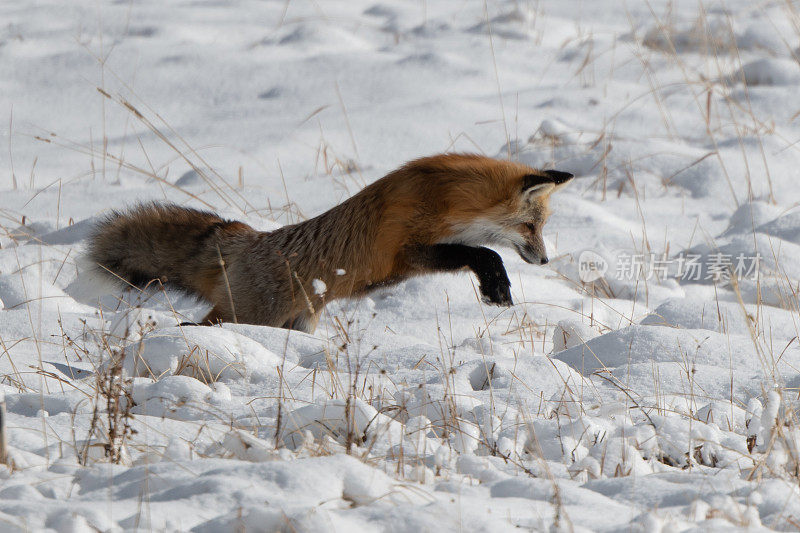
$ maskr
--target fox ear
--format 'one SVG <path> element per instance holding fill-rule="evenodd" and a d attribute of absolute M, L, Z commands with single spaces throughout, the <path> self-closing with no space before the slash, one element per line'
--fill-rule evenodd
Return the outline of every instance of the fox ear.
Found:
<path fill-rule="evenodd" d="M 542 176 L 525 176 L 523 180 L 523 187 L 521 193 L 523 201 L 529 202 L 535 198 L 547 195 L 551 193 L 555 190 L 555 186 L 553 182 L 542 179 Z"/>
<path fill-rule="evenodd" d="M 523 182 L 522 193 L 528 198 L 549 194 L 565 186 L 574 178 L 573 174 L 555 170 L 544 170 L 537 174 L 528 174 L 523 177 Z"/>
<path fill-rule="evenodd" d="M 574 175 L 570 173 L 556 170 L 549 169 L 543 171 L 548 177 L 552 179 L 552 183 L 556 186 L 556 190 L 566 185 L 570 181 L 574 178 Z"/>

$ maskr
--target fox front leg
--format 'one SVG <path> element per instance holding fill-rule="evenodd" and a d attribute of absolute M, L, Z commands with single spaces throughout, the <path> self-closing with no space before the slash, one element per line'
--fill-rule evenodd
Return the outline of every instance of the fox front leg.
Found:
<path fill-rule="evenodd" d="M 424 270 L 445 271 L 453 271 L 466 267 L 473 271 L 478 278 L 481 295 L 484 302 L 502 306 L 509 306 L 513 304 L 510 292 L 510 282 L 501 257 L 494 251 L 484 247 L 474 247 L 461 244 L 436 244 L 436 245 L 417 247 L 410 255 L 411 263 Z"/>

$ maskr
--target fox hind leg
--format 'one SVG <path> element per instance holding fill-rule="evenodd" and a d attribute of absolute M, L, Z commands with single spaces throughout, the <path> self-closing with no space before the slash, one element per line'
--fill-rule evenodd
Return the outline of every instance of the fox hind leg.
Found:
<path fill-rule="evenodd" d="M 311 313 L 310 311 L 304 311 L 297 315 L 288 319 L 283 325 L 282 327 L 286 329 L 291 329 L 311 334 L 315 330 L 320 317 L 320 312 Z"/>
<path fill-rule="evenodd" d="M 228 315 L 227 310 L 223 309 L 218 305 L 215 305 L 212 309 L 203 319 L 201 322 L 207 325 L 213 325 L 217 324 L 221 322 L 230 321 L 227 316 Z"/>
<path fill-rule="evenodd" d="M 222 312 L 215 306 L 201 321 L 197 322 L 192 322 L 186 321 L 179 324 L 181 326 L 208 326 L 217 325 L 226 320 L 224 320 Z"/>

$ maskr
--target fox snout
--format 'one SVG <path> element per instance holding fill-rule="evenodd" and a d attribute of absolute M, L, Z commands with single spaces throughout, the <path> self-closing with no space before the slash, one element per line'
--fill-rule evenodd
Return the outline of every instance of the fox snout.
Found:
<path fill-rule="evenodd" d="M 518 253 L 523 260 L 530 264 L 546 265 L 549 262 L 543 242 L 540 246 L 526 242 L 523 246 L 517 245 L 515 247 Z"/>
<path fill-rule="evenodd" d="M 525 224 L 521 233 L 523 244 L 515 244 L 515 248 L 522 259 L 528 263 L 542 265 L 547 264 L 549 261 L 540 228 L 536 228 L 529 224 Z"/>

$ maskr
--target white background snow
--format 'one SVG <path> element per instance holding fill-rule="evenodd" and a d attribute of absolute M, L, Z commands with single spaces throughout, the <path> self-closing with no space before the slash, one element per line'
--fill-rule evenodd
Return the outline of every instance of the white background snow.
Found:
<path fill-rule="evenodd" d="M 91 2 L 4 2 L 0 10 L 0 391 L 5 392 L 10 470 L 0 467 L 0 529 L 70 531 L 504 531 L 508 530 L 661 531 L 800 528 L 798 393 L 800 386 L 798 286 L 800 282 L 800 64 L 800 5 L 783 1 L 575 1 L 272 0 Z M 91 224 L 109 210 L 157 199 L 210 209 L 267 231 L 320 213 L 411 158 L 444 151 L 476 152 L 576 173 L 574 184 L 553 198 L 554 213 L 545 229 L 551 263 L 545 268 L 530 266 L 503 249 L 516 305 L 507 309 L 482 305 L 468 273 L 413 279 L 360 300 L 331 303 L 314 335 L 256 326 L 180 327 L 179 322 L 201 318 L 208 306 L 174 292 L 119 293 L 81 278 L 81 256 Z M 619 256 L 694 253 L 706 263 L 701 278 L 617 275 Z M 121 355 L 123 374 L 112 378 L 132 414 L 117 440 L 119 465 L 106 457 L 109 424 L 102 389 Z M 759 279 L 713 280 L 707 265 L 718 253 L 762 257 Z M 612 262 L 604 278 L 587 284 L 578 277 L 578 256 L 589 249 Z"/>

